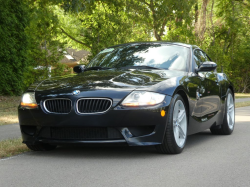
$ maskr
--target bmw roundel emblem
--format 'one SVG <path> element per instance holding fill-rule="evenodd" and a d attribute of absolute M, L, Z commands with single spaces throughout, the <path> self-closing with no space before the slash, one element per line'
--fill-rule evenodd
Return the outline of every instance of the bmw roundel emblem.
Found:
<path fill-rule="evenodd" d="M 74 95 L 77 95 L 81 92 L 79 90 L 75 90 L 71 93 Z"/>

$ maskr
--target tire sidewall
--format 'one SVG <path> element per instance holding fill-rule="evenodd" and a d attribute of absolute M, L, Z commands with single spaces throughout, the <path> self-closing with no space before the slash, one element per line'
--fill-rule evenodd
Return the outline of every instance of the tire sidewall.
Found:
<path fill-rule="evenodd" d="M 235 114 L 235 99 L 233 94 L 231 90 L 229 88 L 227 91 L 225 103 L 225 111 L 223 125 L 222 127 L 223 129 L 226 133 L 227 134 L 231 134 L 233 132 L 235 125 L 235 115 L 234 118 L 234 124 L 232 129 L 229 128 L 229 125 L 227 119 L 227 112 L 228 108 L 227 104 L 229 92 L 232 96 L 234 101 L 234 116 Z"/>
<path fill-rule="evenodd" d="M 169 135 L 170 133 L 170 138 L 173 145 L 173 147 L 177 153 L 183 152 L 182 151 L 184 148 L 186 143 L 187 137 L 187 131 L 186 134 L 186 135 L 184 143 L 182 147 L 181 146 L 180 148 L 176 142 L 174 135 L 173 117 L 173 113 L 175 105 L 178 100 L 181 100 L 183 103 L 186 113 L 187 122 L 187 126 L 186 130 L 187 130 L 188 126 L 188 117 L 186 105 L 182 97 L 178 94 L 177 94 L 172 98 L 171 107 L 170 105 L 169 119 L 167 123 L 167 126 L 171 127 L 169 128 L 170 132 Z M 166 139 L 168 138 L 167 136 Z"/>

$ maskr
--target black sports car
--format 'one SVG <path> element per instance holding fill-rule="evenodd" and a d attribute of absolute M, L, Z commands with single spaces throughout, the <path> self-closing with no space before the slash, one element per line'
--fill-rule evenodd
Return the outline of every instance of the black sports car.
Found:
<path fill-rule="evenodd" d="M 18 109 L 20 126 L 24 143 L 32 150 L 51 150 L 62 144 L 125 144 L 131 146 L 149 146 L 154 145 L 160 153 L 180 153 L 186 144 L 187 136 L 210 128 L 211 133 L 228 135 L 233 132 L 235 122 L 234 89 L 232 84 L 224 73 L 216 73 L 217 66 L 206 53 L 196 46 L 181 43 L 163 42 L 141 42 L 139 43 L 131 43 L 114 46 L 105 49 L 95 56 L 87 66 L 81 65 L 74 67 L 75 74 L 59 77 L 50 78 L 34 84 L 23 94 L 21 103 Z"/>

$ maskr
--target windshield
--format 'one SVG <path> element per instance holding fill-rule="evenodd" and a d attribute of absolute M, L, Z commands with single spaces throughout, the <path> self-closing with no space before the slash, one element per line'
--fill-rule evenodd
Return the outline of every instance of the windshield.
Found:
<path fill-rule="evenodd" d="M 186 71 L 187 63 L 188 52 L 188 48 L 182 46 L 163 44 L 132 44 L 125 46 L 119 46 L 112 48 L 107 48 L 103 50 L 93 58 L 89 64 L 87 68 L 99 66 L 97 67 L 117 68 L 121 68 L 135 66 L 139 66 L 146 67 L 146 66 L 163 69 Z"/>

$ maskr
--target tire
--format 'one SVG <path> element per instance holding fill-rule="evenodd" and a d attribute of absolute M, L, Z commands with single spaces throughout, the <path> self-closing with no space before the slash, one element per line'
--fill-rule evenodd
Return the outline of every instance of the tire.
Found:
<path fill-rule="evenodd" d="M 164 137 L 163 142 L 162 144 L 156 146 L 156 148 L 159 153 L 166 154 L 178 154 L 182 152 L 185 146 L 187 137 L 187 128 L 188 124 L 187 111 L 185 103 L 182 97 L 178 94 L 176 94 L 172 99 L 169 109 L 168 116 L 165 133 Z"/>
<path fill-rule="evenodd" d="M 56 149 L 57 146 L 56 145 L 44 144 L 38 144 L 32 145 L 26 144 L 26 145 L 30 150 L 35 151 L 50 151 Z"/>
<path fill-rule="evenodd" d="M 210 130 L 212 134 L 221 135 L 228 135 L 232 134 L 233 130 L 234 130 L 235 122 L 235 107 L 233 94 L 231 90 L 229 89 L 228 88 L 225 103 L 225 111 L 223 119 L 223 122 L 221 126 L 219 126 L 211 127 Z"/>

